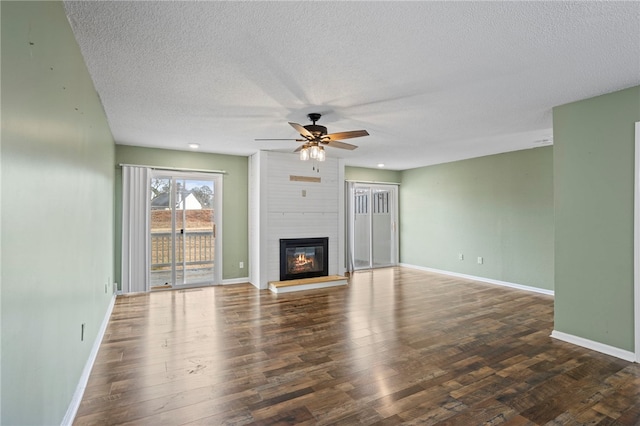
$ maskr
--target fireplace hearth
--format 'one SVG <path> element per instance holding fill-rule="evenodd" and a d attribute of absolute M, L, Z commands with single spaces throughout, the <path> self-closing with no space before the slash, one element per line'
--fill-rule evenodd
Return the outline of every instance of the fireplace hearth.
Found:
<path fill-rule="evenodd" d="M 324 276 L 328 276 L 328 237 L 323 238 L 280 239 L 280 280 L 283 281 Z"/>

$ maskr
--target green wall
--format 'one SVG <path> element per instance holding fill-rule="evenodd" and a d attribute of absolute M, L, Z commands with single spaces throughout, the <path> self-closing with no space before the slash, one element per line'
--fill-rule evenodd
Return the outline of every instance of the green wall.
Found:
<path fill-rule="evenodd" d="M 633 281 L 634 123 L 640 120 L 640 86 L 629 89 L 557 107 L 553 110 L 555 155 L 555 226 L 556 230 L 555 253 L 555 330 L 630 351 L 634 350 Z"/>
<path fill-rule="evenodd" d="M 345 179 L 347 180 L 367 182 L 390 183 L 401 183 L 402 172 L 400 171 L 389 170 L 346 166 L 345 169 Z"/>
<path fill-rule="evenodd" d="M 46 425 L 60 424 L 70 403 L 93 344 L 113 296 L 113 239 L 114 144 L 105 116 L 60 2 L 13 2 L 1 1 L 1 100 L 2 120 L 1 141 L 2 251 L 1 362 L 1 425 Z M 85 337 L 81 342 L 81 324 L 85 324 Z"/>
<path fill-rule="evenodd" d="M 136 164 L 152 166 L 209 170 L 223 170 L 227 172 L 223 178 L 223 225 L 222 229 L 223 267 L 223 279 L 245 278 L 249 276 L 248 265 L 248 157 L 184 151 L 117 145 L 115 162 L 116 168 L 116 189 L 115 212 L 116 217 L 115 244 L 116 253 L 115 257 L 116 265 L 115 274 L 120 284 L 121 268 L 121 227 L 122 199 L 121 168 L 118 164 Z M 243 261 L 246 268 L 240 269 L 238 264 Z"/>
<path fill-rule="evenodd" d="M 553 237 L 553 147 L 542 147 L 403 171 L 400 189 L 400 243 L 402 263 L 465 274 L 550 290 L 554 289 Z M 479 256 L 483 257 L 484 264 L 476 263 Z M 464 260 L 459 260 L 458 254 L 464 254 Z"/>

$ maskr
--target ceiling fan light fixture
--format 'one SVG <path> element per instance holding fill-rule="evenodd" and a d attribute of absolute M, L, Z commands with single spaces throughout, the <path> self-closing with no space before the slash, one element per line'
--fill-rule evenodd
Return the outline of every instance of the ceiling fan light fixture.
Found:
<path fill-rule="evenodd" d="M 309 150 L 305 145 L 300 151 L 300 160 L 305 161 L 309 160 Z"/>
<path fill-rule="evenodd" d="M 317 157 L 317 161 L 322 162 L 326 160 L 326 153 L 323 147 L 319 147 L 319 151 Z"/>
<path fill-rule="evenodd" d="M 311 146 L 309 155 L 311 159 L 317 159 L 320 151 L 320 147 L 316 144 L 312 145 L 314 146 Z"/>

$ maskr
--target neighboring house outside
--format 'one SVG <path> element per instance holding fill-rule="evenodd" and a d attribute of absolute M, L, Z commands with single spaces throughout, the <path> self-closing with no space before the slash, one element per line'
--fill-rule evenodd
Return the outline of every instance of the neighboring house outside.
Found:
<path fill-rule="evenodd" d="M 178 193 L 178 198 L 179 200 L 176 204 L 176 209 L 181 210 L 185 209 L 188 210 L 198 210 L 202 209 L 202 205 L 191 191 L 187 193 Z M 170 193 L 162 193 L 154 197 L 151 201 L 151 209 L 156 210 L 164 209 L 165 210 L 169 209 L 169 203 Z"/>

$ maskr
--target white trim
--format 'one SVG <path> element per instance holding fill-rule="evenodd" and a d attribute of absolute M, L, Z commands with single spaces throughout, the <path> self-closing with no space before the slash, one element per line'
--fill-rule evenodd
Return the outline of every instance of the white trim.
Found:
<path fill-rule="evenodd" d="M 636 357 L 634 353 L 629 351 L 618 348 L 594 341 L 555 330 L 553 330 L 550 336 L 553 338 L 569 343 L 612 356 L 628 361 L 633 362 Z"/>
<path fill-rule="evenodd" d="M 345 265 L 346 231 L 346 226 L 345 219 L 346 215 L 345 190 L 345 184 L 338 184 L 338 256 L 337 275 L 344 275 L 346 271 Z M 338 182 L 344 182 L 345 166 L 343 159 L 338 159 Z"/>
<path fill-rule="evenodd" d="M 635 122 L 635 161 L 634 184 L 634 325 L 635 333 L 634 337 L 635 343 L 635 362 L 640 362 L 640 122 Z"/>
<path fill-rule="evenodd" d="M 442 274 L 471 280 L 478 281 L 501 286 L 548 295 L 554 296 L 554 291 L 531 286 L 524 285 L 502 281 L 488 278 L 469 275 L 420 266 L 400 263 L 399 266 L 430 272 Z"/>
<path fill-rule="evenodd" d="M 85 390 L 102 341 L 106 331 L 116 300 L 116 295 L 114 294 L 111 299 L 104 316 L 102 323 L 95 339 L 90 353 L 69 406 L 61 423 L 61 425 L 72 425 L 78 410 Z"/>
<path fill-rule="evenodd" d="M 319 289 L 332 287 L 346 285 L 348 284 L 348 280 L 346 279 L 341 279 L 332 281 L 316 283 L 304 284 L 289 286 L 278 288 L 269 283 L 269 290 L 277 294 L 306 290 Z"/>
<path fill-rule="evenodd" d="M 399 184 L 396 184 L 394 190 L 392 191 L 393 197 L 392 228 L 392 244 L 393 266 L 399 263 L 400 258 L 399 251 L 400 246 L 399 242 L 400 226 L 400 216 L 399 193 Z"/>
<path fill-rule="evenodd" d="M 222 285 L 241 284 L 250 283 L 250 281 L 249 277 L 240 277 L 242 278 L 224 279 L 221 281 Z"/>
<path fill-rule="evenodd" d="M 346 216 L 345 225 L 346 229 L 345 230 L 345 255 L 344 259 L 345 265 L 345 271 L 352 272 L 356 271 L 353 257 L 355 249 L 354 226 L 354 189 L 355 183 L 347 181 L 345 183 L 346 188 L 345 193 L 345 212 Z"/>
<path fill-rule="evenodd" d="M 259 159 L 255 176 L 258 180 L 257 184 L 256 203 L 255 210 L 257 226 L 254 243 L 257 244 L 256 251 L 257 257 L 250 267 L 252 272 L 257 267 L 256 280 L 251 283 L 260 290 L 268 288 L 268 218 L 268 194 L 265 193 L 269 187 L 269 175 L 268 171 L 269 165 L 269 157 L 268 153 L 264 151 L 260 151 L 257 158 Z"/>

